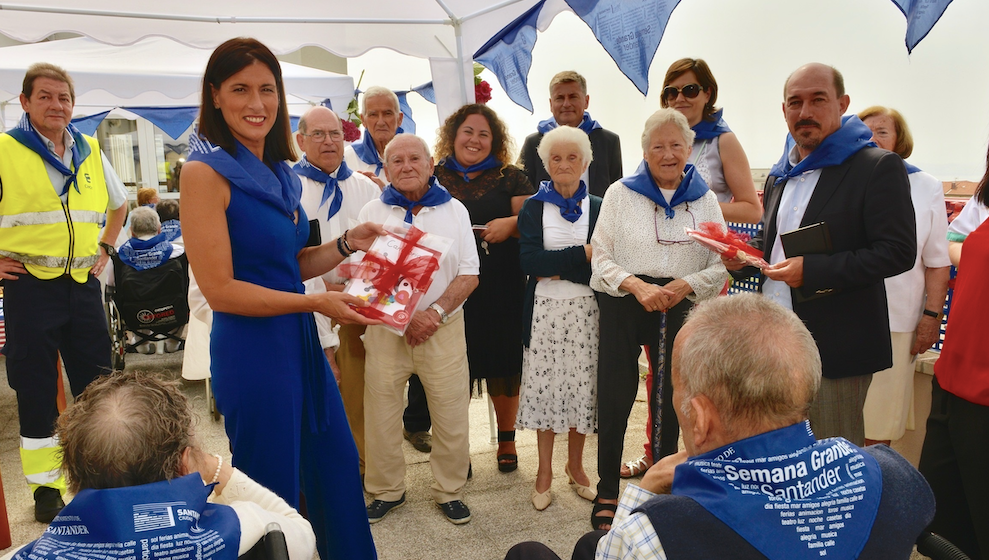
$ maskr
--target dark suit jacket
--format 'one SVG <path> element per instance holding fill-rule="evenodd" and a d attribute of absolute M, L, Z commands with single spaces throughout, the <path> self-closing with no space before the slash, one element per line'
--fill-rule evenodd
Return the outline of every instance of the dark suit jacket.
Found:
<path fill-rule="evenodd" d="M 794 298 L 793 309 L 812 333 L 821 353 L 824 376 L 833 379 L 873 373 L 891 367 L 892 359 L 884 278 L 896 275 L 911 268 L 916 259 L 916 226 L 907 175 L 902 161 L 896 154 L 875 148 L 864 148 L 840 165 L 824 168 L 800 224 L 804 226 L 822 222 L 828 222 L 834 252 L 830 255 L 808 255 L 804 257 L 802 287 L 798 289 L 807 297 L 820 293 L 827 296 L 799 303 Z M 764 230 L 754 245 L 763 249 L 768 261 L 777 233 L 777 215 L 785 181 L 774 187 L 774 176 L 767 180 L 764 197 Z"/>
<path fill-rule="evenodd" d="M 620 140 L 616 134 L 604 129 L 596 129 L 589 134 L 593 158 L 589 168 L 589 178 L 588 191 L 595 196 L 603 197 L 606 190 L 609 186 L 623 176 Z M 543 135 L 537 131 L 527 137 L 521 150 L 519 164 L 523 169 L 531 184 L 538 190 L 541 181 L 549 181 L 550 177 L 537 153 L 537 149 Z"/>

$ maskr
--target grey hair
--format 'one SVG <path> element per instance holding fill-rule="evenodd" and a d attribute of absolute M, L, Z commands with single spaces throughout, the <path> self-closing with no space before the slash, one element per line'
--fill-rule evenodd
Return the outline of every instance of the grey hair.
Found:
<path fill-rule="evenodd" d="M 396 94 L 389 89 L 382 86 L 371 86 L 364 92 L 361 103 L 361 114 L 366 113 L 366 104 L 367 100 L 377 97 L 388 97 L 392 102 L 397 113 L 401 112 L 399 100 Z"/>
<path fill-rule="evenodd" d="M 299 119 L 297 130 L 300 134 L 306 134 L 308 131 L 308 118 L 313 111 L 320 109 L 325 109 L 334 115 L 339 120 L 341 120 L 338 114 L 334 111 L 321 105 L 317 105 L 309 108 L 305 112 Z"/>
<path fill-rule="evenodd" d="M 588 135 L 579 129 L 569 126 L 561 126 L 550 131 L 543 136 L 537 148 L 537 153 L 547 171 L 550 154 L 554 146 L 561 143 L 572 143 L 577 145 L 582 155 L 584 164 L 589 164 L 593 159 L 592 151 Z"/>
<path fill-rule="evenodd" d="M 662 108 L 655 112 L 646 120 L 641 138 L 641 143 L 643 152 L 647 151 L 653 133 L 664 125 L 671 123 L 676 125 L 679 129 L 687 146 L 692 146 L 695 136 L 695 132 L 691 129 L 685 116 L 674 108 Z"/>
<path fill-rule="evenodd" d="M 408 137 L 416 139 L 422 147 L 427 158 L 432 157 L 429 146 L 424 139 L 413 134 L 407 133 L 401 133 L 403 134 L 398 134 L 386 145 L 383 156 L 383 161 L 387 163 L 391 147 L 396 139 Z"/>
<path fill-rule="evenodd" d="M 819 351 L 811 334 L 795 313 L 757 294 L 741 294 L 711 299 L 699 304 L 689 315 L 684 325 L 688 337 L 679 347 L 677 368 L 681 391 L 681 413 L 689 415 L 691 399 L 702 394 L 709 398 L 716 407 L 728 433 L 737 435 L 757 427 L 772 428 L 784 427 L 806 419 L 821 382 L 822 369 Z"/>
<path fill-rule="evenodd" d="M 161 225 L 160 218 L 157 212 L 153 208 L 143 206 L 135 209 L 131 212 L 131 234 L 135 237 L 145 235 L 155 235 L 159 232 Z"/>
<path fill-rule="evenodd" d="M 130 371 L 113 373 L 96 379 L 58 419 L 57 433 L 62 449 L 62 472 L 67 475 L 69 491 L 74 492 L 89 488 L 100 489 L 140 485 L 180 477 L 183 470 L 182 453 L 186 448 L 195 446 L 193 418 L 186 398 L 176 382 L 163 380 L 148 372 Z"/>

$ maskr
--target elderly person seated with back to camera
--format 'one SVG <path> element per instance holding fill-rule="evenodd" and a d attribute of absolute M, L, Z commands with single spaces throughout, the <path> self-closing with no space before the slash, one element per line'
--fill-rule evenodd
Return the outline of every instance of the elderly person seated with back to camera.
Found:
<path fill-rule="evenodd" d="M 213 550 L 212 560 L 232 559 L 247 552 L 264 536 L 270 523 L 278 523 L 285 536 L 291 560 L 311 560 L 315 552 L 315 538 L 310 523 L 278 496 L 247 477 L 217 455 L 209 455 L 198 447 L 193 430 L 193 419 L 187 400 L 177 385 L 140 372 L 113 373 L 94 382 L 59 419 L 57 433 L 63 449 L 63 468 L 75 497 L 48 526 L 41 538 L 8 554 L 3 560 L 30 558 L 34 560 L 89 556 L 98 551 L 118 557 L 158 558 L 165 550 L 174 555 L 187 548 L 194 555 L 208 557 L 206 550 Z"/>
<path fill-rule="evenodd" d="M 118 248 L 117 253 L 120 261 L 125 265 L 137 271 L 141 271 L 157 268 L 169 260 L 180 256 L 185 252 L 182 245 L 172 243 L 169 233 L 163 232 L 158 213 L 150 207 L 140 206 L 130 213 L 130 238 Z M 165 352 L 173 352 L 178 349 L 180 341 L 170 339 L 165 341 Z M 137 351 L 143 353 L 154 353 L 154 346 L 148 342 L 137 345 Z M 114 286 L 116 281 L 115 267 L 108 267 L 107 285 Z M 129 344 L 137 343 L 137 336 L 130 335 Z M 180 336 L 180 331 L 186 327 L 177 327 L 173 334 Z M 151 331 L 141 331 L 148 335 Z"/>
<path fill-rule="evenodd" d="M 610 532 L 592 531 L 580 539 L 573 558 L 608 558 L 668 558 L 672 560 L 719 558 L 775 560 L 822 557 L 863 560 L 909 558 L 915 542 L 934 515 L 934 497 L 924 477 L 900 455 L 883 444 L 863 449 L 840 437 L 816 440 L 807 418 L 822 379 L 821 357 L 813 337 L 795 313 L 760 295 L 744 294 L 703 301 L 690 314 L 676 338 L 671 357 L 674 407 L 682 428 L 685 451 L 664 458 L 649 469 L 639 485 L 628 484 Z M 508 552 L 507 560 L 550 560 L 557 555 L 539 543 L 521 543 Z"/>
<path fill-rule="evenodd" d="M 155 207 L 155 209 L 159 216 L 161 224 L 161 231 L 166 234 L 166 238 L 174 244 L 178 245 L 182 245 L 182 236 L 179 215 L 179 204 L 177 200 L 173 199 L 166 199 L 159 202 Z"/>

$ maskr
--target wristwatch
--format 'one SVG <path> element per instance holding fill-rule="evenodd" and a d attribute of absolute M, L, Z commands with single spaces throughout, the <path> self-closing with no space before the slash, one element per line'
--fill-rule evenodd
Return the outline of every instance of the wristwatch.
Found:
<path fill-rule="evenodd" d="M 97 244 L 104 249 L 108 256 L 114 256 L 116 253 L 115 248 L 111 245 L 107 243 L 101 241 Z"/>
<path fill-rule="evenodd" d="M 445 310 L 437 303 L 434 302 L 428 306 L 428 309 L 432 309 L 437 312 L 440 318 L 440 322 L 443 324 L 447 323 L 449 317 Z"/>

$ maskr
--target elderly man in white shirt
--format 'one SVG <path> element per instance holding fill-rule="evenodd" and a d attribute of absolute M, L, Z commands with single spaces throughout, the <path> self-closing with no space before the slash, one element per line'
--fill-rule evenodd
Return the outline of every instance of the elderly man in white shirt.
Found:
<path fill-rule="evenodd" d="M 360 211 L 366 203 L 378 197 L 380 190 L 370 179 L 350 169 L 344 160 L 344 141 L 341 121 L 333 111 L 325 107 L 319 106 L 309 109 L 300 119 L 296 140 L 304 154 L 302 160 L 293 168 L 300 177 L 302 184 L 301 204 L 310 220 L 317 221 L 321 240 L 332 240 L 342 235 L 357 218 Z M 316 314 L 322 345 L 339 384 L 345 410 L 359 453 L 361 473 L 364 473 L 364 348 L 362 339 L 365 329 L 364 325 L 341 325 L 337 336 L 328 317 Z M 338 267 L 323 275 L 305 282 L 308 293 L 343 289 L 346 278 L 340 275 Z"/>
<path fill-rule="evenodd" d="M 374 499 L 367 509 L 370 523 L 378 523 L 389 511 L 405 503 L 405 461 L 401 446 L 401 423 L 405 383 L 413 373 L 420 375 L 433 417 L 434 443 L 430 461 L 435 480 L 431 488 L 434 499 L 452 523 L 461 524 L 470 521 L 470 511 L 462 500 L 469 467 L 468 427 L 469 379 L 462 304 L 478 284 L 479 260 L 467 209 L 439 184 L 432 174 L 434 163 L 426 143 L 416 136 L 403 134 L 395 137 L 385 149 L 385 171 L 391 182 L 377 200 L 368 203 L 360 213 L 359 221 L 385 222 L 390 218 L 397 218 L 425 232 L 452 239 L 452 244 L 443 257 L 428 289 L 419 302 L 403 337 L 380 325 L 368 327 L 365 337 L 367 352 L 365 383 L 365 430 L 367 455 L 365 489 Z"/>

